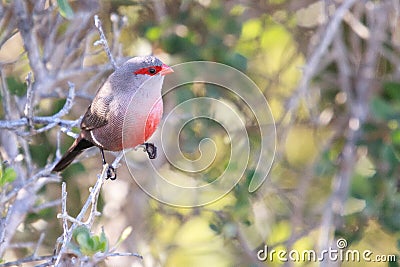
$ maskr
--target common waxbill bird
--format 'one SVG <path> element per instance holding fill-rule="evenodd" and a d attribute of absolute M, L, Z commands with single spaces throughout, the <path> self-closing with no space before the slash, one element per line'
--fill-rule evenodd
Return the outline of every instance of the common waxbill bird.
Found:
<path fill-rule="evenodd" d="M 92 102 L 84 115 L 80 125 L 81 131 L 79 136 L 52 170 L 58 172 L 64 169 L 80 154 L 86 149 L 93 146 L 99 147 L 102 155 L 103 164 L 106 164 L 103 150 L 116 151 L 120 151 L 127 148 L 133 148 L 144 143 L 149 158 L 156 158 L 156 147 L 150 143 L 145 143 L 154 132 L 161 118 L 163 110 L 163 105 L 161 95 L 161 91 L 164 75 L 173 72 L 172 68 L 164 64 L 157 58 L 153 56 L 146 56 L 144 57 L 135 57 L 130 59 L 112 73 L 97 92 Z M 117 175 L 111 174 L 114 170 L 111 166 L 108 172 L 108 178 L 115 179 Z"/>

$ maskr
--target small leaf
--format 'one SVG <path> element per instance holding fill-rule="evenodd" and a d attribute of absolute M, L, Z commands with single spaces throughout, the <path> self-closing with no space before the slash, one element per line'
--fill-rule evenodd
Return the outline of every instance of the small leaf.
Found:
<path fill-rule="evenodd" d="M 57 0 L 57 3 L 59 7 L 59 11 L 60 15 L 67 19 L 72 19 L 74 15 L 74 13 L 72 9 L 67 0 Z"/>
<path fill-rule="evenodd" d="M 80 226 L 75 229 L 73 233 L 73 238 L 76 242 L 80 248 L 81 252 L 86 255 L 90 254 L 92 253 L 89 253 L 91 249 L 90 249 L 93 245 L 93 241 L 91 238 L 90 234 L 89 229 L 83 226 Z"/>
<path fill-rule="evenodd" d="M 154 41 L 158 40 L 161 36 L 162 32 L 162 29 L 159 27 L 153 27 L 149 28 L 146 32 L 146 38 L 150 40 L 150 41 Z"/>
<path fill-rule="evenodd" d="M 130 226 L 126 228 L 125 228 L 121 234 L 115 246 L 116 247 L 120 245 L 118 244 L 120 244 L 130 235 L 132 231 L 132 227 Z M 101 233 L 104 234 L 104 233 L 105 232 Z"/>
<path fill-rule="evenodd" d="M 4 171 L 0 169 L 0 186 L 3 186 L 8 183 L 11 183 L 16 179 L 17 175 L 14 169 L 10 167 L 7 167 Z"/>
<path fill-rule="evenodd" d="M 73 239 L 75 239 L 76 240 L 78 235 L 82 233 L 86 233 L 86 234 L 90 235 L 89 230 L 87 227 L 83 226 L 78 226 L 73 232 Z"/>
<path fill-rule="evenodd" d="M 99 249 L 100 251 L 105 252 L 108 250 L 108 240 L 104 232 L 104 230 L 102 227 L 102 232 L 101 232 L 99 240 L 100 244 Z M 132 227 L 127 227 L 130 228 Z"/>
<path fill-rule="evenodd" d="M 79 248 L 79 252 L 84 255 L 91 256 L 100 251 L 105 253 L 108 249 L 108 241 L 105 235 L 104 230 L 98 237 L 97 235 L 93 236 L 88 228 L 83 226 L 80 226 L 75 229 L 73 233 L 73 238 L 76 242 Z"/>
<path fill-rule="evenodd" d="M 389 96 L 388 97 L 388 99 L 393 100 L 399 101 L 400 99 L 400 84 L 396 82 L 390 81 L 386 82 L 384 82 L 383 86 L 385 95 Z"/>
<path fill-rule="evenodd" d="M 131 233 L 132 231 L 132 227 L 130 226 L 126 228 L 125 228 L 121 235 L 119 239 L 119 242 L 123 242 Z M 105 232 L 101 233 L 104 234 L 104 233 Z"/>
<path fill-rule="evenodd" d="M 90 239 L 91 239 L 89 235 L 86 234 L 88 233 L 82 232 L 76 235 L 76 239 L 77 243 L 81 246 L 86 246 L 86 247 L 90 246 L 89 241 L 90 243 Z"/>
<path fill-rule="evenodd" d="M 221 230 L 216 224 L 210 223 L 212 224 L 209 224 L 210 229 L 212 230 L 218 234 L 222 233 L 221 232 Z"/>
<path fill-rule="evenodd" d="M 25 95 L 27 90 L 26 85 L 14 77 L 7 77 L 6 80 L 7 85 L 9 90 L 12 95 L 15 95 L 21 97 Z"/>
<path fill-rule="evenodd" d="M 92 240 L 91 245 L 91 249 L 94 251 L 98 251 L 99 249 L 100 244 L 100 240 L 99 236 L 92 236 L 91 239 Z"/>
<path fill-rule="evenodd" d="M 394 108 L 387 102 L 380 98 L 373 98 L 371 102 L 371 109 L 373 116 L 374 116 L 379 119 L 383 119 L 386 120 L 396 118 L 396 112 Z"/>

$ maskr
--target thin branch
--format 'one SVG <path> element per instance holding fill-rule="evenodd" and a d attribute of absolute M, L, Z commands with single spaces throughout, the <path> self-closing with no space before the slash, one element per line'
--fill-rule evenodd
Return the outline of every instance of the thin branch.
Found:
<path fill-rule="evenodd" d="M 22 265 L 20 264 L 27 263 L 40 261 L 51 260 L 53 257 L 53 255 L 45 255 L 43 256 L 31 256 L 21 259 L 11 262 L 3 263 L 5 264 L 0 264 L 0 267 L 20 266 Z M 49 265 L 44 265 L 47 266 Z"/>
<path fill-rule="evenodd" d="M 51 164 L 53 165 L 48 165 L 43 169 L 24 182 L 24 184 L 23 185 L 14 187 L 12 191 L 10 191 L 2 200 L 1 198 L 1 203 L 5 203 L 16 196 L 19 192 L 20 190 L 25 189 L 29 187 L 32 187 L 36 182 L 40 187 L 42 183 L 37 183 L 38 181 L 41 178 L 46 178 L 49 180 L 47 181 L 43 181 L 43 184 L 54 181 L 55 182 L 59 181 L 59 177 L 56 175 L 51 173 L 52 168 L 55 163 Z"/>
<path fill-rule="evenodd" d="M 326 52 L 329 46 L 332 42 L 342 21 L 344 16 L 348 11 L 351 7 L 357 0 L 345 0 L 341 6 L 339 6 L 329 23 L 319 44 L 313 52 L 303 69 L 303 75 L 298 87 L 289 101 L 286 108 L 287 112 L 286 114 L 289 114 L 298 107 L 301 97 L 304 96 L 309 87 L 309 83 L 314 76 L 316 72 L 320 67 L 319 63 Z"/>
<path fill-rule="evenodd" d="M 57 199 L 52 201 L 46 202 L 38 206 L 34 207 L 32 207 L 31 212 L 33 213 L 37 213 L 45 209 L 53 207 L 58 206 L 62 203 L 62 201 L 61 199 Z"/>
<path fill-rule="evenodd" d="M 64 181 L 62 184 L 62 214 L 63 216 L 67 216 L 67 210 L 66 205 L 67 207 L 67 197 L 66 184 Z M 67 217 L 63 217 L 63 239 L 64 241 L 69 239 L 68 232 L 68 222 L 66 218 Z M 61 256 L 61 253 L 60 254 Z M 57 262 L 56 263 L 57 265 Z"/>
<path fill-rule="evenodd" d="M 42 117 L 36 116 L 38 117 L 33 117 L 29 120 L 28 118 L 23 118 L 16 120 L 10 120 L 0 121 L 0 128 L 11 130 L 15 130 L 21 127 L 28 126 L 29 123 L 36 124 L 46 124 L 46 126 L 38 129 L 32 130 L 29 132 L 22 131 L 18 132 L 19 135 L 24 136 L 32 135 L 40 133 L 49 130 L 57 125 L 61 125 L 70 128 L 76 125 L 77 121 L 63 120 L 59 119 L 68 113 L 72 107 L 75 96 L 75 87 L 73 83 L 69 83 L 69 90 L 67 98 L 65 103 L 63 107 L 60 111 L 55 114 L 51 116 Z"/>
<path fill-rule="evenodd" d="M 97 200 L 99 196 L 100 190 L 104 182 L 107 175 L 108 164 L 104 164 L 101 175 L 99 175 L 95 185 L 90 191 L 89 196 L 81 210 L 79 214 L 72 220 L 70 216 L 67 214 L 66 207 L 66 201 L 67 193 L 63 182 L 63 193 L 62 197 L 63 201 L 62 210 L 62 214 L 60 214 L 56 217 L 63 219 L 63 238 L 61 247 L 59 251 L 57 251 L 57 257 L 55 263 L 56 267 L 59 264 L 63 254 L 66 252 L 69 243 L 72 237 L 73 231 L 80 225 L 91 225 L 93 222 L 91 217 L 95 216 L 99 213 L 89 215 L 89 218 L 85 224 L 82 221 L 88 210 L 91 205 L 97 205 Z M 68 228 L 67 224 L 67 220 L 74 221 L 73 224 Z M 92 207 L 91 211 L 96 210 L 96 207 Z"/>
<path fill-rule="evenodd" d="M 42 172 L 46 172 L 46 175 L 49 175 L 50 171 L 47 167 L 40 172 L 31 178 L 25 181 L 24 182 L 23 186 L 14 189 L 11 193 L 6 196 L 6 199 L 2 199 L 2 202 L 5 203 L 9 200 L 11 196 L 15 198 L 12 205 L 9 209 L 6 217 L 4 223 L 7 227 L 0 233 L 1 240 L 0 247 L 0 255 L 3 255 L 9 244 L 18 226 L 25 220 L 26 216 L 30 209 L 34 204 L 37 197 L 36 194 L 39 190 L 41 188 L 47 183 L 54 180 L 50 179 L 39 179 L 44 173 Z M 27 186 L 27 185 L 31 183 L 31 186 Z M 59 179 L 55 180 L 59 181 Z"/>
<path fill-rule="evenodd" d="M 32 254 L 33 257 L 37 257 L 37 253 L 44 240 L 45 234 L 43 231 L 40 235 L 38 242 L 37 242 L 33 253 Z"/>
<path fill-rule="evenodd" d="M 11 113 L 11 109 L 10 104 L 11 106 L 11 100 L 8 86 L 6 80 L 5 73 L 4 75 L 3 69 L 0 69 L 0 73 L 2 94 L 3 105 L 2 106 L 4 110 L 5 118 L 8 119 L 12 119 L 9 117 Z"/>
<path fill-rule="evenodd" d="M 97 40 L 94 44 L 95 46 L 100 45 L 102 45 L 106 53 L 108 58 L 112 65 L 114 69 L 117 69 L 118 67 L 114 59 L 108 44 L 107 40 L 103 31 L 102 24 L 99 18 L 98 19 L 98 15 L 95 15 L 94 17 L 95 25 L 99 32 L 100 36 L 100 40 Z"/>
<path fill-rule="evenodd" d="M 55 115 L 51 116 L 47 116 L 41 117 L 42 116 L 33 117 L 31 121 L 35 124 L 48 124 L 52 123 L 54 125 L 59 125 L 71 128 L 72 127 L 76 126 L 79 121 L 77 120 L 68 120 L 60 119 L 56 116 Z M 0 129 L 15 130 L 18 128 L 27 126 L 28 122 L 27 118 L 20 118 L 22 119 L 12 120 L 0 120 Z"/>
<path fill-rule="evenodd" d="M 12 243 L 8 245 L 10 246 L 8 248 L 14 249 L 31 248 L 35 246 L 36 246 L 36 242 L 20 242 L 16 243 Z"/>
<path fill-rule="evenodd" d="M 32 72 L 29 72 L 25 80 L 26 81 L 27 89 L 27 93 L 26 102 L 24 110 L 24 114 L 28 120 L 28 124 L 31 129 L 33 126 L 31 122 L 31 118 L 33 117 L 33 110 L 32 106 L 34 105 L 34 90 L 32 84 Z"/>
<path fill-rule="evenodd" d="M 121 151 L 114 160 L 112 164 L 111 165 L 114 169 L 118 168 L 119 164 L 119 163 L 124 156 L 126 152 L 127 151 Z"/>
<path fill-rule="evenodd" d="M 33 169 L 33 163 L 30 150 L 29 147 L 28 141 L 25 139 L 19 136 L 18 138 L 18 142 L 19 142 L 23 150 L 24 154 L 24 161 L 25 161 L 28 173 L 32 173 Z"/>
<path fill-rule="evenodd" d="M 357 143 L 362 133 L 361 125 L 364 124 L 370 112 L 369 103 L 373 86 L 375 68 L 377 64 L 381 47 L 384 41 L 385 30 L 388 25 L 385 17 L 381 15 L 381 10 L 385 8 L 385 4 L 371 3 L 365 9 L 367 17 L 367 22 L 370 26 L 371 36 L 368 40 L 359 72 L 356 78 L 355 92 L 355 96 L 352 102 L 348 102 L 351 117 L 349 119 L 345 145 L 342 150 L 339 159 L 339 170 L 335 175 L 332 182 L 332 192 L 322 217 L 320 239 L 319 241 L 320 249 L 326 249 L 333 235 L 334 227 L 337 223 L 337 219 L 343 214 L 345 202 L 348 195 L 351 179 L 357 159 Z M 328 265 L 328 262 L 324 262 L 322 266 Z"/>
<path fill-rule="evenodd" d="M 94 254 L 94 260 L 96 263 L 101 262 L 108 258 L 108 257 L 125 256 L 132 257 L 136 257 L 140 259 L 143 259 L 143 256 L 137 253 L 125 252 L 119 252 L 103 253 L 99 253 L 101 252 Z"/>
<path fill-rule="evenodd" d="M 121 33 L 121 29 L 126 25 L 127 21 L 126 15 L 121 17 L 120 16 L 114 13 L 110 14 L 110 19 L 112 23 L 113 34 L 112 45 L 112 49 L 113 53 L 117 55 L 119 58 L 122 54 L 122 46 L 119 40 Z"/>
<path fill-rule="evenodd" d="M 22 38 L 24 42 L 24 47 L 27 52 L 30 64 L 35 76 L 35 80 L 45 81 L 46 79 L 47 70 L 45 65 L 41 59 L 40 52 L 39 50 L 41 46 L 39 44 L 38 38 L 36 32 L 37 31 L 34 25 L 33 18 L 29 11 L 25 1 L 19 0 L 15 0 L 14 5 L 15 14 L 17 18 L 18 28 L 20 32 Z"/>

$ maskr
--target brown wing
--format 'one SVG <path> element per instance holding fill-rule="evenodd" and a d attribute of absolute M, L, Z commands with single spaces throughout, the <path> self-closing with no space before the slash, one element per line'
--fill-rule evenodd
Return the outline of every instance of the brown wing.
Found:
<path fill-rule="evenodd" d="M 103 126 L 107 124 L 109 115 L 110 108 L 110 104 L 113 98 L 112 96 L 109 96 L 105 97 L 96 97 L 92 103 L 88 108 L 81 122 L 81 129 L 86 130 L 90 130 L 98 128 Z"/>

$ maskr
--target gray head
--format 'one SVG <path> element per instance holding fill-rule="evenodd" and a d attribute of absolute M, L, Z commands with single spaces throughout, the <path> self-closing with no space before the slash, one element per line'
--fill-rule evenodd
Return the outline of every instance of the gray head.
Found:
<path fill-rule="evenodd" d="M 130 59 L 124 63 L 121 67 L 122 68 L 127 68 L 131 70 L 135 70 L 137 71 L 152 68 L 150 67 L 157 68 L 155 67 L 161 68 L 163 64 L 163 62 L 157 58 L 153 56 L 138 56 L 140 57 L 135 57 Z M 146 74 L 153 75 L 156 73 L 152 73 L 144 71 L 140 74 Z"/>
<path fill-rule="evenodd" d="M 137 88 L 141 87 L 144 83 L 152 81 L 162 83 L 164 74 L 173 72 L 171 68 L 163 63 L 162 61 L 157 58 L 153 56 L 140 56 L 132 58 L 127 61 L 114 72 L 110 77 L 110 82 L 115 85 L 116 84 L 120 85 L 128 90 L 132 89 L 132 87 Z"/>

